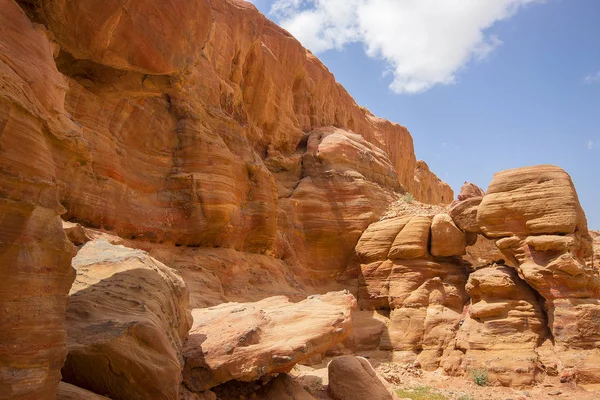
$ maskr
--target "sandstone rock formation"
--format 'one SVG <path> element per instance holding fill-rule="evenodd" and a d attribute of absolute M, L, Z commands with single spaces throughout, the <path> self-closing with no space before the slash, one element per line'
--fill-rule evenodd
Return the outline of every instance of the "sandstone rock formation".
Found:
<path fill-rule="evenodd" d="M 392 360 L 455 374 L 486 367 L 494 384 L 528 385 L 551 373 L 576 383 L 600 383 L 600 247 L 597 235 L 590 232 L 569 175 L 558 167 L 542 166 L 503 171 L 495 176 L 486 193 L 468 182 L 448 209 L 434 205 L 451 202 L 453 192 L 414 156 L 412 138 L 404 127 L 376 117 L 357 105 L 318 59 L 244 0 L 87 2 L 0 0 L 0 252 L 2 256 L 0 302 L 0 399 L 53 399 L 66 355 L 64 323 L 68 291 L 75 275 L 70 265 L 76 246 L 83 246 L 74 262 L 78 270 L 67 317 L 69 356 L 63 370 L 65 380 L 114 399 L 153 398 L 215 399 L 215 392 L 199 392 L 225 382 L 266 379 L 343 341 L 347 349 L 390 351 Z M 261 396 L 307 397 L 283 375 L 260 390 Z M 180 276 L 165 265 L 180 270 L 191 291 L 195 323 L 185 349 L 185 386 L 181 388 L 181 349 L 189 327 L 187 290 Z M 294 304 L 275 294 L 295 300 L 343 286 L 356 293 L 361 309 L 351 313 L 355 301 L 347 294 L 327 294 Z M 59 396 L 93 396 L 62 382 Z"/>
<path fill-rule="evenodd" d="M 192 310 L 194 322 L 183 352 L 185 362 L 183 374 L 184 378 L 183 383 L 191 392 L 201 392 L 232 380 L 249 382 L 280 373 L 288 372 L 294 365 L 303 360 L 322 353 L 342 341 L 349 335 L 351 328 L 351 311 L 356 305 L 356 301 L 352 295 L 346 292 L 332 292 L 322 295 L 314 295 L 299 303 L 292 303 L 286 298 L 281 296 L 268 298 L 255 303 L 225 303 L 214 307 Z"/>
<path fill-rule="evenodd" d="M 460 369 L 468 371 L 480 369 L 487 371 L 489 382 L 498 382 L 506 386 L 514 386 L 518 387 L 535 383 L 541 374 L 536 348 L 549 337 L 548 322 L 543 305 L 534 290 L 517 275 L 517 271 L 511 267 L 492 264 L 470 274 L 466 289 L 471 298 L 467 316 L 461 326 L 457 335 L 456 353 L 447 360 L 449 370 L 456 369 L 458 360 L 462 360 Z"/>
<path fill-rule="evenodd" d="M 496 174 L 478 210 L 477 218 L 482 231 L 488 236 L 497 238 L 496 245 L 516 266 L 520 276 L 544 299 L 544 306 L 548 314 L 548 324 L 555 346 L 556 355 L 561 361 L 561 369 L 577 369 L 580 382 L 593 382 L 600 381 L 598 370 L 594 365 L 598 357 L 598 344 L 600 340 L 600 319 L 596 318 L 600 310 L 600 289 L 599 270 L 593 267 L 592 239 L 587 229 L 587 223 L 572 182 L 568 174 L 558 167 L 545 165 L 505 171 Z"/>
<path fill-rule="evenodd" d="M 71 298 L 66 318 L 69 354 L 62 370 L 64 380 L 115 400 L 124 399 L 176 399 L 181 380 L 181 350 L 191 325 L 191 319 L 188 309 L 188 292 L 183 280 L 176 272 L 150 257 L 145 252 L 111 244 L 104 240 L 87 242 L 72 261 L 78 275 L 70 293 Z"/>
<path fill-rule="evenodd" d="M 329 380 L 328 391 L 331 397 L 335 400 L 359 400 L 363 399 L 382 400 L 393 400 L 398 398 L 388 391 L 386 387 L 380 379 L 367 359 L 361 357 L 347 356 L 341 356 L 333 359 L 328 365 L 328 374 Z"/>
<path fill-rule="evenodd" d="M 465 242 L 464 235 L 452 222 L 447 214 L 427 215 L 427 209 L 421 209 L 424 215 L 414 215 L 415 211 L 377 222 L 368 227 L 356 246 L 359 263 L 357 270 L 358 289 L 357 296 L 363 315 L 357 313 L 357 331 L 346 344 L 352 348 L 388 350 L 394 352 L 395 359 L 402 362 L 412 362 L 417 360 L 426 369 L 438 369 L 444 351 L 454 338 L 468 296 L 465 290 L 467 278 L 466 267 L 459 258 L 452 256 L 464 253 Z M 372 310 L 381 310 L 381 314 L 374 315 Z M 432 221 L 437 221 L 437 226 L 432 229 Z M 429 252 L 434 250 L 439 253 L 435 256 Z"/>
<path fill-rule="evenodd" d="M 64 140 L 71 126 L 62 113 L 66 80 L 57 70 L 53 57 L 55 47 L 49 39 L 50 34 L 42 27 L 33 24 L 13 0 L 0 0 L 0 133 L 0 272 L 2 282 L 0 296 L 0 399 L 49 399 L 53 397 L 60 379 L 60 368 L 66 355 L 65 334 L 63 322 L 68 300 L 67 295 L 74 276 L 70 261 L 75 249 L 63 233 L 59 216 L 65 211 L 59 201 L 59 189 L 57 184 L 58 164 L 52 153 Z"/>
<path fill-rule="evenodd" d="M 304 389 L 299 383 L 295 381 L 287 374 L 281 374 L 271 382 L 268 385 L 256 392 L 256 398 L 262 400 L 317 400 L 313 396 Z"/>
<path fill-rule="evenodd" d="M 280 267 L 291 287 L 327 282 L 344 268 L 363 229 L 380 216 L 389 201 L 406 190 L 422 201 L 433 203 L 449 202 L 452 190 L 432 174 L 424 163 L 416 163 L 411 135 L 404 127 L 374 116 L 356 104 L 320 61 L 285 31 L 262 16 L 251 3 L 239 0 L 197 1 L 189 4 L 151 0 L 127 3 L 1 0 L 0 64 L 1 192 L 2 277 L 5 283 L 0 299 L 2 309 L 9 310 L 2 318 L 1 342 L 5 349 L 0 369 L 0 391 L 14 398 L 50 398 L 60 379 L 58 372 L 66 353 L 62 326 L 68 290 L 74 275 L 68 263 L 74 251 L 61 230 L 59 216 L 87 227 L 109 230 L 121 237 L 141 241 L 237 251 L 237 259 L 252 254 L 270 257 L 270 270 Z M 20 297 L 24 286 L 28 288 L 27 303 Z M 352 163 L 339 157 L 345 150 Z M 89 238 L 71 238 L 79 245 Z"/>

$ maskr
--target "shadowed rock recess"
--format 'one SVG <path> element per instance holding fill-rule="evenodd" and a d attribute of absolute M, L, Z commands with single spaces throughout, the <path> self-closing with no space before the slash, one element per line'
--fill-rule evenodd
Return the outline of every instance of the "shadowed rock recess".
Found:
<path fill-rule="evenodd" d="M 355 102 L 322 63 L 287 32 L 264 17 L 250 2 L 240 0 L 134 1 L 0 0 L 0 362 L 0 399 L 37 400 L 56 399 L 304 399 L 347 398 L 375 392 L 382 399 L 395 396 L 364 358 L 354 358 L 353 353 L 377 355 L 382 359 L 459 376 L 485 368 L 491 384 L 527 387 L 555 374 L 576 385 L 600 383 L 600 236 L 589 230 L 569 174 L 549 164 L 496 173 L 487 191 L 467 183 L 455 201 L 451 188 L 435 176 L 425 162 L 416 160 L 411 136 L 405 127 L 376 117 Z M 329 365 L 330 389 L 315 394 L 298 382 L 292 368 L 342 354 Z"/>

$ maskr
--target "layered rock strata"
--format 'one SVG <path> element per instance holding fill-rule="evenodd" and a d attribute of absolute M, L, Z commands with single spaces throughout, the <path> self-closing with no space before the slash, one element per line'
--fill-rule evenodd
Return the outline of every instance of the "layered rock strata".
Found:
<path fill-rule="evenodd" d="M 233 250 L 242 258 L 247 254 L 269 257 L 272 271 L 281 264 L 290 288 L 328 281 L 343 269 L 362 230 L 379 218 L 387 203 L 408 190 L 422 201 L 434 203 L 450 201 L 452 190 L 415 159 L 412 138 L 404 127 L 378 118 L 357 105 L 322 64 L 285 31 L 269 21 L 248 2 L 237 0 L 196 1 L 188 4 L 151 0 L 129 3 L 0 0 L 0 68 L 0 164 L 1 250 L 4 262 L 0 274 L 5 283 L 0 300 L 3 310 L 1 340 L 0 397 L 50 399 L 60 380 L 59 371 L 66 353 L 63 323 L 68 291 L 74 275 L 69 263 L 74 251 L 61 229 L 59 215 L 88 227 L 110 230 L 122 238 L 165 244 Z M 87 238 L 70 238 L 80 246 Z M 334 239 L 344 232 L 343 246 Z M 345 152 L 352 161 L 337 156 Z"/>
<path fill-rule="evenodd" d="M 63 233 L 59 215 L 66 211 L 60 202 L 60 190 L 57 179 L 60 162 L 56 158 L 58 148 L 63 146 L 73 124 L 65 116 L 63 107 L 67 79 L 57 70 L 53 56 L 57 48 L 48 38 L 52 35 L 41 26 L 34 25 L 13 0 L 0 0 L 0 246 L 0 276 L 2 280 L 0 293 L 0 399 L 52 399 L 60 379 L 60 368 L 66 356 L 64 321 L 69 289 L 74 277 L 70 262 L 75 249 Z"/>
<path fill-rule="evenodd" d="M 105 240 L 95 240 L 84 245 L 73 260 L 73 265 L 77 271 L 77 277 L 70 293 L 70 300 L 66 320 L 69 352 L 62 373 L 65 381 L 114 399 L 177 399 L 181 379 L 182 361 L 181 350 L 191 325 L 191 318 L 188 308 L 188 293 L 187 288 L 178 273 L 152 258 L 146 252 L 111 244 Z"/>

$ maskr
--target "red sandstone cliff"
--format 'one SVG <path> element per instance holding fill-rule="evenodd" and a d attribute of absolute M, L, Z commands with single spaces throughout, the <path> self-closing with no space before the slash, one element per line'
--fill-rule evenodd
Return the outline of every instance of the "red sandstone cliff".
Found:
<path fill-rule="evenodd" d="M 2 217 L 0 225 L 3 285 L 0 306 L 2 310 L 0 397 L 47 399 L 59 383 L 58 369 L 65 358 L 65 333 L 62 323 L 73 274 L 69 262 L 74 250 L 60 228 L 60 217 L 116 232 L 123 237 L 152 242 L 217 249 L 217 259 L 230 256 L 245 260 L 264 256 L 264 276 L 257 285 L 280 280 L 279 291 L 299 291 L 299 280 L 328 279 L 343 270 L 362 231 L 382 214 L 388 204 L 407 190 L 426 203 L 451 202 L 452 190 L 416 161 L 411 136 L 404 127 L 375 117 L 357 105 L 318 59 L 246 1 L 228 0 L 183 2 L 146 0 L 135 2 L 90 0 L 85 2 L 0 0 L 0 203 Z M 220 286 L 227 275 L 220 274 L 215 285 Z"/>
<path fill-rule="evenodd" d="M 411 136 L 404 127 L 375 117 L 355 103 L 319 60 L 247 2 L 234 0 L 193 1 L 0 1 L 0 278 L 0 399 L 53 399 L 63 369 L 65 379 L 118 399 L 142 395 L 134 383 L 147 378 L 146 391 L 165 391 L 158 398 L 174 397 L 184 369 L 186 390 L 200 391 L 231 380 L 252 380 L 288 369 L 299 360 L 319 354 L 345 339 L 346 349 L 389 350 L 395 360 L 459 375 L 474 367 L 489 368 L 491 381 L 505 385 L 534 384 L 545 374 L 564 373 L 568 381 L 598 383 L 599 301 L 598 246 L 594 246 L 570 176 L 555 166 L 541 166 L 501 172 L 495 176 L 487 194 L 469 184 L 450 209 L 400 200 L 407 191 L 426 204 L 450 203 L 454 194 L 422 161 L 416 161 Z M 356 303 L 349 292 L 312 297 L 295 307 L 278 297 L 252 305 L 236 304 L 194 311 L 194 328 L 188 333 L 187 307 L 197 309 L 229 301 L 248 302 L 283 293 L 293 299 L 332 288 L 347 288 L 358 297 L 359 310 L 354 313 L 355 332 L 350 336 L 350 313 Z M 98 241 L 88 245 L 76 256 L 77 284 L 70 264 L 75 249 L 61 228 L 61 217 L 120 235 L 111 238 L 98 230 L 69 226 L 69 239 L 78 245 L 97 237 L 147 250 L 150 254 Z M 147 377 L 153 374 L 169 376 L 159 382 Z M 65 319 L 69 334 L 69 358 L 66 347 Z M 314 327 L 305 338 L 294 333 Z M 282 345 L 271 355 L 274 343 Z"/>

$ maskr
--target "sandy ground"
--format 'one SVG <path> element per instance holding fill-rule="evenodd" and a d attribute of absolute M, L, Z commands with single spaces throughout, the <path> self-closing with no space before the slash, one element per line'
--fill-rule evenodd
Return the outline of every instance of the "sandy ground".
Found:
<path fill-rule="evenodd" d="M 478 386 L 470 379 L 459 377 L 449 377 L 437 372 L 428 372 L 417 369 L 405 367 L 393 363 L 370 360 L 379 374 L 392 386 L 397 389 L 407 389 L 423 387 L 429 387 L 431 392 L 441 394 L 449 400 L 600 400 L 600 385 L 592 386 L 578 386 L 573 383 L 560 383 L 558 377 L 547 377 L 544 382 L 536 386 L 519 389 L 513 388 L 489 386 L 484 387 Z M 327 359 L 322 363 L 311 367 L 298 365 L 291 371 L 291 375 L 298 381 L 315 397 L 320 400 L 331 400 L 327 393 Z"/>

